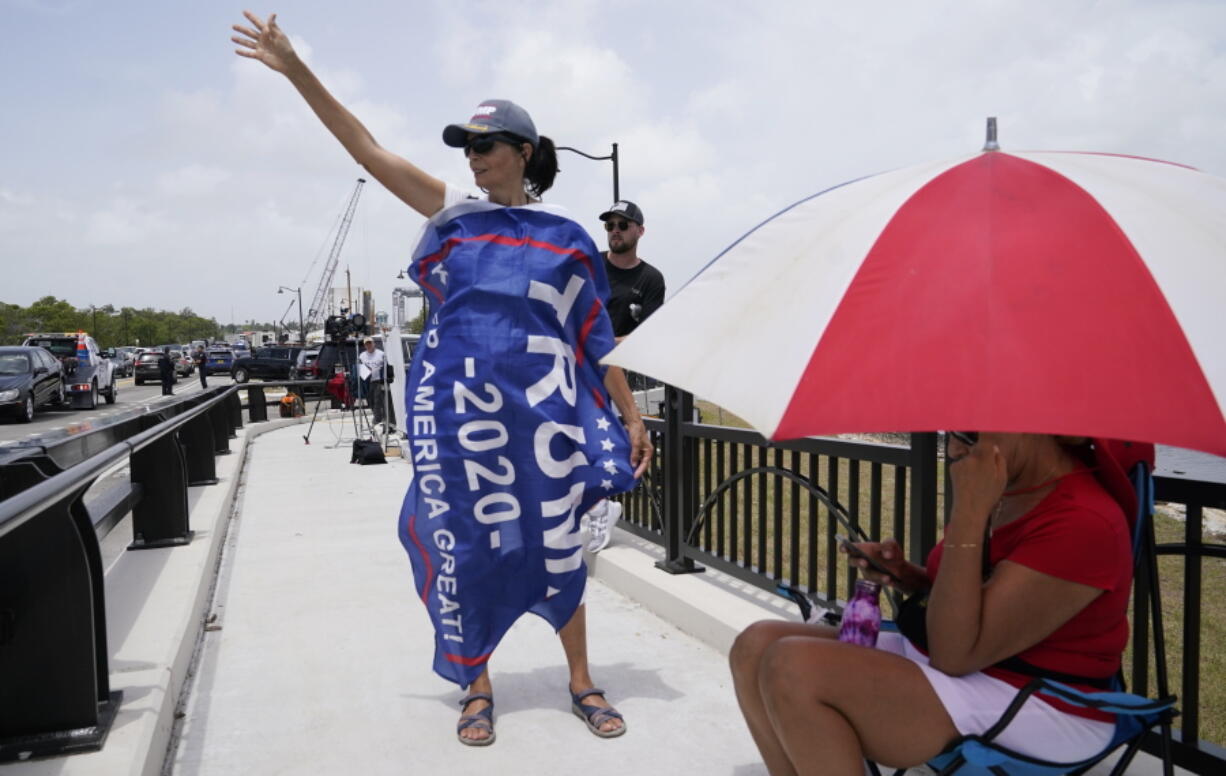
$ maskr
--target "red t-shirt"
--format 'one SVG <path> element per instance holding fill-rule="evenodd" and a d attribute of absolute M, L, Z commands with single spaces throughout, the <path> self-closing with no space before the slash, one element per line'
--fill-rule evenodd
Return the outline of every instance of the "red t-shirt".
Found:
<path fill-rule="evenodd" d="M 1119 669 L 1129 633 L 1127 615 L 1132 579 L 1132 554 L 1128 523 L 1119 504 L 1105 491 L 1087 469 L 1064 478 L 1032 511 L 992 532 L 990 547 L 990 565 L 1008 560 L 1054 577 L 1105 591 L 1048 637 L 1016 656 L 1030 664 L 1063 673 L 1096 678 L 1111 678 Z M 1088 718 L 1113 721 L 1115 716 L 1039 696 L 1059 709 Z M 1034 678 L 990 666 L 983 672 L 1020 688 Z M 929 580 L 936 580 L 944 546 L 939 542 L 928 556 L 926 570 Z M 1097 688 L 1073 684 L 1080 689 L 1094 692 Z"/>

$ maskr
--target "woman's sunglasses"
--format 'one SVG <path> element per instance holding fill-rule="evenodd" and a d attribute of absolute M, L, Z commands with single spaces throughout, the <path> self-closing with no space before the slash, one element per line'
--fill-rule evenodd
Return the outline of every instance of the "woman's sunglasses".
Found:
<path fill-rule="evenodd" d="M 627 231 L 630 226 L 630 222 L 624 220 L 615 222 L 615 221 L 604 221 L 604 227 L 606 231 L 611 233 L 616 229 L 620 231 Z"/>
<path fill-rule="evenodd" d="M 496 143 L 500 142 L 517 147 L 522 141 L 513 136 L 503 133 L 489 133 L 472 137 L 468 139 L 463 149 L 465 157 L 473 153 L 484 155 L 490 152 Z"/>
<path fill-rule="evenodd" d="M 957 431 L 946 431 L 947 436 L 951 437 L 968 446 L 973 446 L 979 442 L 979 432 Z"/>

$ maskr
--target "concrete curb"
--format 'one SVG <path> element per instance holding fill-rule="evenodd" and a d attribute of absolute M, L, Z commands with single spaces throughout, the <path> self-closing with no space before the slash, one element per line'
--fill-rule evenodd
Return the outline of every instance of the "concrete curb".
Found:
<path fill-rule="evenodd" d="M 223 487 L 206 486 L 189 489 L 190 522 L 195 535 L 191 544 L 182 547 L 127 552 L 106 571 L 107 624 L 111 690 L 123 690 L 123 700 L 102 751 L 11 764 L 5 773 L 46 775 L 123 774 L 154 776 L 161 773 L 171 741 L 179 699 L 190 673 L 193 657 L 203 631 L 205 610 L 211 599 L 221 550 L 239 491 L 250 442 L 263 433 L 303 422 L 303 417 L 245 425 L 229 455 L 217 458 L 217 475 Z"/>
<path fill-rule="evenodd" d="M 673 575 L 655 567 L 655 562 L 663 557 L 662 548 L 623 530 L 614 529 L 615 543 L 598 554 L 586 556 L 590 576 L 647 608 L 656 615 L 727 656 L 735 637 L 748 625 L 763 619 L 800 620 L 795 605 L 781 597 L 772 595 L 712 569 L 696 574 Z"/>

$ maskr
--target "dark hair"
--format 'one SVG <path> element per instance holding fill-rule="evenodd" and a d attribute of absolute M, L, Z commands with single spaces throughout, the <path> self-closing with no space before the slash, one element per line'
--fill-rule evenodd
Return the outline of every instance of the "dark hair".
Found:
<path fill-rule="evenodd" d="M 540 135 L 538 144 L 534 149 L 525 169 L 526 190 L 533 196 L 538 197 L 551 187 L 558 170 L 556 151 L 553 141 L 548 137 Z"/>

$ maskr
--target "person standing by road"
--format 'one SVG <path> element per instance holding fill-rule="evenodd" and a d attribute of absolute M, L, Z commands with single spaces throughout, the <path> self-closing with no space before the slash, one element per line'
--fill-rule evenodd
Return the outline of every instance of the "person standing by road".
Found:
<path fill-rule="evenodd" d="M 613 324 L 614 334 L 619 342 L 663 304 L 666 290 L 664 278 L 659 270 L 638 256 L 637 251 L 638 242 L 645 232 L 643 212 L 635 203 L 623 200 L 614 203 L 612 207 L 600 215 L 607 233 L 609 250 L 603 253 L 610 289 L 608 309 Z"/>
<path fill-rule="evenodd" d="M 162 388 L 162 395 L 173 395 L 173 386 L 175 378 L 175 368 L 170 353 L 171 353 L 169 346 L 163 348 L 162 352 L 158 360 L 159 370 Z"/>
<path fill-rule="evenodd" d="M 207 389 L 207 355 L 204 349 L 203 345 L 198 345 L 194 356 L 194 360 L 199 372 L 201 388 L 203 390 Z"/>
<path fill-rule="evenodd" d="M 558 169 L 554 142 L 538 133 L 527 111 L 508 100 L 485 100 L 470 119 L 444 128 L 443 143 L 462 150 L 480 195 L 447 184 L 379 145 L 363 124 L 332 96 L 300 58 L 272 16 L 265 20 L 245 11 L 249 26 L 235 24 L 237 52 L 285 75 L 322 122 L 357 162 L 414 211 L 432 219 L 414 256 L 414 270 L 440 311 L 430 324 L 437 337 L 429 363 L 417 358 L 409 383 L 424 397 L 438 385 L 458 386 L 455 399 L 430 403 L 406 421 L 417 450 L 431 449 L 430 458 L 410 485 L 401 515 L 401 540 L 413 563 L 415 581 L 435 629 L 435 672 L 468 690 L 455 734 L 464 745 L 485 746 L 495 741 L 490 657 L 510 622 L 532 610 L 558 630 L 568 665 L 571 709 L 597 737 L 609 738 L 625 733 L 625 723 L 590 677 L 587 647 L 584 565 L 574 552 L 559 561 L 544 555 L 544 540 L 564 551 L 576 548 L 574 510 L 590 501 L 595 488 L 626 490 L 646 469 L 654 450 L 621 369 L 597 366 L 613 344 L 612 325 L 599 313 L 584 326 L 562 326 L 567 313 L 601 309 L 604 280 L 590 265 L 568 261 L 576 250 L 593 257 L 597 250 L 581 226 L 539 198 L 551 186 Z M 480 506 L 501 505 L 496 521 L 518 520 L 519 503 L 541 503 L 538 492 L 561 490 L 557 483 L 575 479 L 580 459 L 607 472 L 574 484 L 577 502 L 567 508 L 567 496 L 549 501 L 554 528 L 544 537 L 538 527 L 511 534 L 503 547 L 501 528 L 487 529 L 463 515 L 473 513 L 471 491 L 502 483 Z M 486 451 L 509 444 L 508 426 L 514 430 L 517 445 L 534 437 L 524 424 L 548 413 L 557 417 L 536 425 L 552 440 L 564 435 L 575 453 L 558 461 L 548 452 L 496 459 L 497 469 L 468 467 L 474 446 Z M 460 241 L 446 253 L 425 252 L 444 229 L 449 236 L 470 224 L 511 232 L 533 228 L 562 244 L 561 253 L 539 249 L 540 240 Z M 529 338 L 527 328 L 503 327 L 506 336 L 464 336 L 464 325 L 483 317 L 497 322 L 513 317 L 550 334 Z M 462 382 L 497 364 L 496 369 L 474 394 Z M 503 472 L 544 468 L 554 473 L 544 477 L 504 477 Z M 621 410 L 625 431 L 610 427 L 609 398 Z M 467 411 L 483 413 L 462 434 L 453 430 Z M 531 386 L 527 378 L 550 358 L 555 367 Z M 580 423 L 591 424 L 592 432 L 566 432 Z M 452 272 L 457 265 L 480 270 L 468 274 Z M 573 358 L 578 343 L 584 358 L 580 367 Z M 577 374 L 586 390 L 572 391 Z"/>
<path fill-rule="evenodd" d="M 385 379 L 387 375 L 385 352 L 375 346 L 374 338 L 366 337 L 363 341 L 364 348 L 359 354 L 359 362 L 366 368 L 369 387 L 367 395 L 368 402 L 372 409 L 373 425 L 385 423 L 385 431 L 389 433 L 394 432 L 396 423 L 394 406 L 387 402 Z M 385 405 L 391 416 L 384 418 Z"/>

